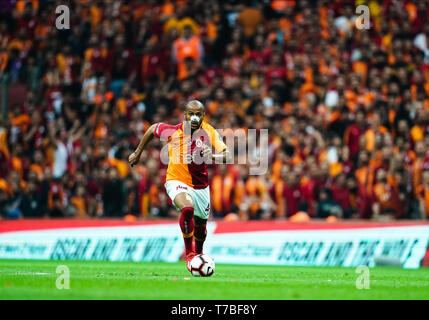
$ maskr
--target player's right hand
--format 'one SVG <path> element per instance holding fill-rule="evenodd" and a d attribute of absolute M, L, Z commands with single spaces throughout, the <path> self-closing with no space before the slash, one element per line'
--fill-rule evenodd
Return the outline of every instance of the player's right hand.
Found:
<path fill-rule="evenodd" d="M 140 158 L 140 154 L 139 154 L 135 152 L 134 152 L 129 156 L 128 161 L 132 168 L 135 164 L 137 164 Z"/>

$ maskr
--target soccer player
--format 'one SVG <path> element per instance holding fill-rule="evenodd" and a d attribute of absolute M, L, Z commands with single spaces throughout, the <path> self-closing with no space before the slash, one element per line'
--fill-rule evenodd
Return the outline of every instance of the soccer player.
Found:
<path fill-rule="evenodd" d="M 165 187 L 168 195 L 176 208 L 180 213 L 179 223 L 184 239 L 187 264 L 188 271 L 190 268 L 190 262 L 196 254 L 202 254 L 207 232 L 206 225 L 210 210 L 210 192 L 208 184 L 207 163 L 216 162 L 224 163 L 229 159 L 230 154 L 220 135 L 216 132 L 214 128 L 204 121 L 205 109 L 202 103 L 196 99 L 186 103 L 184 115 L 185 121 L 177 125 L 170 125 L 163 123 L 156 123 L 150 126 L 144 135 L 137 148 L 129 157 L 129 162 L 132 167 L 137 164 L 144 148 L 154 136 L 168 142 L 169 165 L 168 163 Z M 193 246 L 193 238 L 195 238 L 195 250 Z"/>

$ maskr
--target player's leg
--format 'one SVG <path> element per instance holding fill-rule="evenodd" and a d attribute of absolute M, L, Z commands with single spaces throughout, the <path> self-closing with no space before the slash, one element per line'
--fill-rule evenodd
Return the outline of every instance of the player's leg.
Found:
<path fill-rule="evenodd" d="M 172 201 L 177 210 L 181 212 L 180 213 L 179 224 L 183 235 L 185 247 L 186 259 L 187 264 L 187 268 L 190 272 L 190 263 L 192 259 L 196 254 L 193 247 L 194 225 L 194 212 L 193 189 L 183 183 L 179 181 L 172 180 L 166 182 L 165 186 L 167 193 Z"/>
<path fill-rule="evenodd" d="M 202 254 L 203 252 L 203 245 L 207 235 L 207 229 L 206 227 L 207 223 L 207 219 L 202 219 L 196 216 L 194 216 L 195 228 L 194 236 L 195 240 L 195 250 L 197 254 Z"/>
<path fill-rule="evenodd" d="M 196 252 L 198 254 L 203 254 L 203 245 L 207 235 L 207 231 L 206 226 L 210 211 L 210 192 L 209 187 L 204 189 L 194 190 L 194 203 L 195 213 L 194 217 L 195 225 L 195 231 L 194 236 L 195 240 Z"/>
<path fill-rule="evenodd" d="M 191 196 L 187 193 L 181 192 L 176 195 L 174 199 L 174 204 L 181 212 L 179 220 L 180 228 L 181 228 L 185 244 L 185 250 L 187 256 L 194 251 L 193 248 L 194 224 L 194 205 Z"/>

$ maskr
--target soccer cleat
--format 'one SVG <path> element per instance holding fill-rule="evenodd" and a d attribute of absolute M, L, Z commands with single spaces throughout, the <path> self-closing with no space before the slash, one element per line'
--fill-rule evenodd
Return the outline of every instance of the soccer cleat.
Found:
<path fill-rule="evenodd" d="M 190 252 L 192 253 L 187 254 L 186 258 L 187 266 L 188 271 L 191 272 L 191 262 L 193 258 L 198 254 L 194 252 Z"/>

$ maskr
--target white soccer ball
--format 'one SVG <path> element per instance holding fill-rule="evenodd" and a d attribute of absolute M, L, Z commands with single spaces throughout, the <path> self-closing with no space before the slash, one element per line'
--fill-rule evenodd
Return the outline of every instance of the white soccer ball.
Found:
<path fill-rule="evenodd" d="M 197 254 L 191 261 L 191 263 L 190 270 L 193 276 L 209 277 L 209 276 L 213 275 L 215 269 L 215 265 L 214 261 L 210 256 L 203 254 Z"/>

